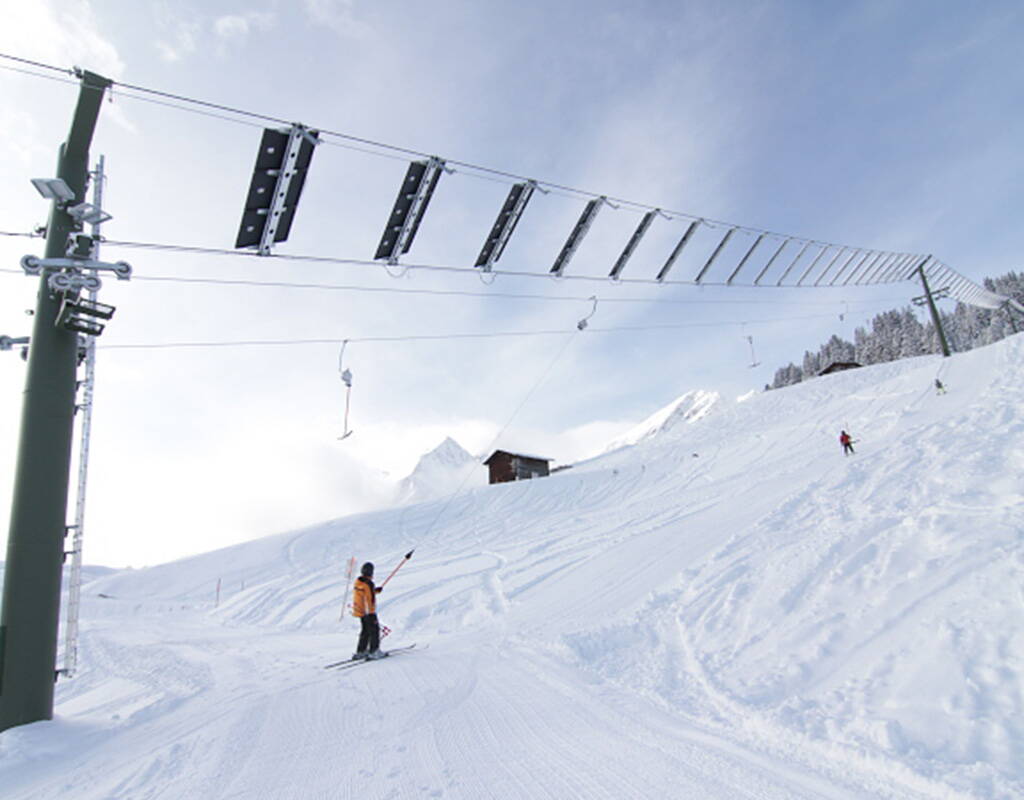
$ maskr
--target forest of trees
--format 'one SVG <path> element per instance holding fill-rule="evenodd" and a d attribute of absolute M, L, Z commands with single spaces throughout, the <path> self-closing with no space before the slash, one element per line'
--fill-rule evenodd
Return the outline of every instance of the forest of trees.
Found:
<path fill-rule="evenodd" d="M 800 365 L 792 363 L 777 370 L 772 383 L 765 389 L 775 389 L 815 377 L 833 362 L 855 362 L 863 366 L 932 353 L 942 350 L 932 321 L 922 323 L 913 309 L 908 305 L 902 309 L 883 312 L 872 319 L 870 331 L 860 326 L 854 331 L 854 341 L 850 342 L 834 335 L 815 352 L 806 351 Z M 1004 306 L 996 311 L 958 303 L 952 313 L 939 312 L 942 324 L 950 349 L 959 352 L 995 342 L 1024 329 L 1024 316 Z M 1011 272 L 1001 277 L 983 280 L 984 288 L 1024 303 L 1024 274 Z"/>

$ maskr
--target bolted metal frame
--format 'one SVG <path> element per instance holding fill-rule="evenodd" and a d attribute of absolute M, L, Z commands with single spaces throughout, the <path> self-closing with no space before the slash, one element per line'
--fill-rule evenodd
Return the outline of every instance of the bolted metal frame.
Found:
<path fill-rule="evenodd" d="M 698 219 L 691 222 L 684 234 L 676 245 L 663 266 L 655 278 L 659 283 L 664 281 L 668 273 L 702 221 Z"/>
<path fill-rule="evenodd" d="M 610 271 L 608 277 L 616 281 L 641 240 L 646 233 L 654 219 L 660 213 L 660 209 L 655 209 L 645 213 L 637 227 Z"/>
<path fill-rule="evenodd" d="M 716 260 L 732 236 L 738 228 L 736 225 L 728 230 L 714 251 L 698 274 L 695 279 L 695 283 L 699 285 L 703 277 L 708 271 Z"/>
<path fill-rule="evenodd" d="M 491 272 L 494 263 L 499 260 L 525 208 L 537 186 L 535 181 L 530 180 L 522 183 L 517 183 L 512 187 L 500 212 L 484 244 L 475 264 L 485 272 Z"/>
<path fill-rule="evenodd" d="M 560 277 L 592 225 L 601 206 L 608 202 L 605 196 L 589 200 L 576 224 L 550 270 L 550 274 Z"/>
<path fill-rule="evenodd" d="M 761 280 L 774 264 L 777 259 L 779 258 L 786 247 L 792 240 L 792 238 L 786 238 L 779 246 L 755 279 L 754 284 L 755 286 L 759 285 Z"/>
<path fill-rule="evenodd" d="M 732 273 L 731 273 L 726 282 L 726 285 L 731 285 L 733 281 L 739 274 L 750 258 L 761 243 L 767 234 L 761 233 L 755 240 Z"/>
<path fill-rule="evenodd" d="M 776 286 L 781 286 L 789 274 L 799 261 L 800 261 L 804 254 L 813 242 L 807 241 L 800 250 L 795 258 L 791 262 L 777 282 Z"/>
<path fill-rule="evenodd" d="M 399 257 L 409 251 L 420 224 L 445 167 L 445 161 L 432 156 L 429 160 L 410 163 L 375 256 L 375 260 L 386 260 L 389 265 L 397 264 Z"/>

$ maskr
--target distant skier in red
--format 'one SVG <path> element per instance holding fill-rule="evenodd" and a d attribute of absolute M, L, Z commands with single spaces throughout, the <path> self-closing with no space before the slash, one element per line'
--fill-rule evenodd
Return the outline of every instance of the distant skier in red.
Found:
<path fill-rule="evenodd" d="M 849 434 L 844 430 L 842 430 L 840 435 L 839 440 L 843 448 L 844 455 L 854 454 L 855 452 L 852 446 L 852 440 Z"/>
<path fill-rule="evenodd" d="M 373 580 L 374 566 L 372 562 L 363 563 L 360 575 L 355 582 L 353 593 L 353 615 L 361 620 L 361 630 L 356 652 L 352 658 L 378 659 L 384 656 L 379 649 L 380 628 L 376 613 L 376 595 L 382 591 L 382 587 L 375 587 Z"/>

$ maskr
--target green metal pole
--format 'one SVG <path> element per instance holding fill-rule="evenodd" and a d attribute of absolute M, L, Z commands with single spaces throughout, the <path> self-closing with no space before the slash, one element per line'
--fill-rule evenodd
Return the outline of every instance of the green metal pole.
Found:
<path fill-rule="evenodd" d="M 0 731 L 40 720 L 52 719 L 68 490 L 76 394 L 78 334 L 55 325 L 62 298 L 48 287 L 48 277 L 54 271 L 45 269 L 41 275 L 30 345 L 11 513 L 0 623 Z M 73 203 L 85 201 L 88 167 L 88 152 L 104 93 L 112 81 L 85 70 L 81 75 L 80 93 L 68 138 L 59 150 L 57 174 L 76 194 Z M 66 258 L 68 235 L 82 227 L 54 200 L 47 227 L 45 258 Z"/>
<path fill-rule="evenodd" d="M 938 335 L 943 356 L 948 358 L 951 354 L 941 323 L 940 318 L 931 293 L 924 271 L 924 267 L 931 258 L 929 255 L 918 267 L 917 271 L 921 279 L 924 289 L 932 320 Z"/>

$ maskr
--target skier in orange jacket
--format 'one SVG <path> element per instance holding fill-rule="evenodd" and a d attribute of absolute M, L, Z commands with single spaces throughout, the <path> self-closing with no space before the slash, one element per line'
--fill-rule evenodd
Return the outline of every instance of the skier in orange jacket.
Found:
<path fill-rule="evenodd" d="M 382 592 L 382 587 L 376 587 L 373 581 L 374 565 L 370 561 L 362 565 L 360 576 L 356 580 L 353 591 L 353 615 L 361 620 L 361 630 L 356 652 L 352 658 L 376 659 L 382 657 L 379 647 L 380 628 L 376 613 L 376 595 Z"/>
<path fill-rule="evenodd" d="M 854 454 L 854 450 L 852 446 L 852 440 L 849 434 L 844 430 L 842 430 L 839 440 L 843 448 L 844 455 Z"/>

